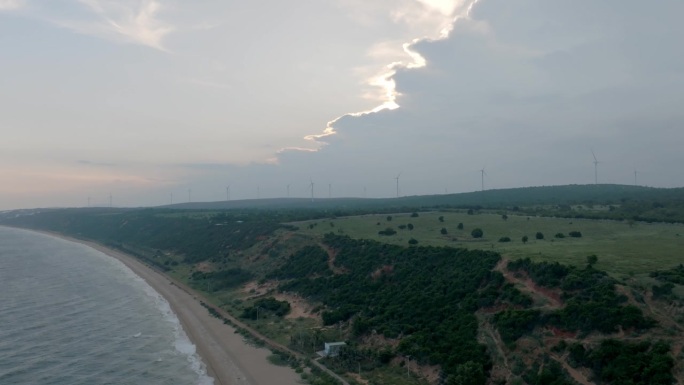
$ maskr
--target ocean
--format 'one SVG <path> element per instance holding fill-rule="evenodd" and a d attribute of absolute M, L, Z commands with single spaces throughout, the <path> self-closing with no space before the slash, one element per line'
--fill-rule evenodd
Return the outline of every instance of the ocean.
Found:
<path fill-rule="evenodd" d="M 117 260 L 84 245 L 28 231 L 0 227 L 0 384 L 73 385 L 121 384 L 208 385 L 213 384 L 195 351 L 195 346 L 189 341 L 168 303 L 145 282 Z"/>

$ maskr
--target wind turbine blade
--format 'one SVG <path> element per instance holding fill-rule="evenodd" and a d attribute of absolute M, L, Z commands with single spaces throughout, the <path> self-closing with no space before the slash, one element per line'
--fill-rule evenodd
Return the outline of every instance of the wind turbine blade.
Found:
<path fill-rule="evenodd" d="M 596 156 L 592 148 L 591 151 L 591 152 L 594 158 L 595 162 L 599 163 L 598 162 L 597 158 Z"/>

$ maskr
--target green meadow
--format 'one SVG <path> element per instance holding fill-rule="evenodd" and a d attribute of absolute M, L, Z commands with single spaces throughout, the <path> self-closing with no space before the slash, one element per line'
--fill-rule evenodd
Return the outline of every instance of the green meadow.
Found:
<path fill-rule="evenodd" d="M 409 240 L 413 238 L 422 246 L 447 246 L 474 249 L 494 250 L 509 258 L 521 258 L 528 257 L 534 260 L 557 261 L 561 263 L 580 266 L 586 264 L 586 257 L 595 254 L 598 258 L 597 268 L 605 270 L 616 276 L 645 275 L 655 270 L 671 268 L 684 262 L 684 225 L 669 224 L 578 219 L 521 216 L 508 214 L 505 220 L 501 214 L 481 213 L 469 215 L 465 212 L 419 212 L 417 217 L 412 217 L 410 213 L 383 215 L 371 215 L 307 221 L 295 223 L 303 234 L 318 236 L 330 232 L 347 235 L 353 238 L 371 239 L 394 244 L 409 246 Z M 483 229 L 483 237 L 479 239 L 472 238 L 471 231 L 476 228 Z M 377 233 L 391 227 L 397 232 L 393 235 L 381 235 Z M 581 232 L 582 236 L 578 238 L 568 236 L 571 231 Z M 544 235 L 544 239 L 538 240 L 535 236 L 538 231 Z M 503 237 L 509 237 L 511 242 L 498 242 Z M 555 238 L 558 233 L 564 234 L 565 238 Z M 525 236 L 529 237 L 526 243 L 521 240 Z M 463 224 L 463 230 L 458 228 L 459 223 Z M 442 234 L 442 228 L 446 229 L 447 234 Z M 409 230 L 409 224 L 413 225 L 413 230 Z"/>

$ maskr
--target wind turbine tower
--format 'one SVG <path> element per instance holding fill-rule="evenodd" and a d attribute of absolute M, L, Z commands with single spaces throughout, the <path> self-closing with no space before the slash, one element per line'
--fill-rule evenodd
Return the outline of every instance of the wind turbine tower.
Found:
<path fill-rule="evenodd" d="M 314 202 L 314 183 L 311 178 L 310 182 L 311 198 L 311 202 Z"/>
<path fill-rule="evenodd" d="M 286 187 L 287 193 L 287 198 L 291 197 L 290 196 L 290 184 L 287 184 L 287 189 Z"/>
<path fill-rule="evenodd" d="M 230 189 L 230 185 L 229 184 L 226 188 L 226 193 L 227 201 L 230 201 L 231 199 Z"/>
<path fill-rule="evenodd" d="M 484 166 L 483 169 L 480 170 L 481 174 L 481 188 L 483 192 L 484 190 L 484 177 L 487 175 L 485 171 L 485 170 Z"/>
<path fill-rule="evenodd" d="M 634 170 L 634 185 L 637 186 L 637 172 L 638 171 Z"/>
<path fill-rule="evenodd" d="M 331 186 L 333 185 L 329 184 L 329 200 L 331 197 Z"/>
<path fill-rule="evenodd" d="M 192 196 L 192 194 L 191 196 L 192 191 L 189 187 L 188 192 L 188 201 L 189 203 L 192 202 L 192 198 L 191 200 Z"/>
<path fill-rule="evenodd" d="M 394 179 L 396 180 L 396 197 L 399 198 L 399 181 L 401 174 L 400 172 Z"/>
<path fill-rule="evenodd" d="M 111 192 L 109 195 L 109 207 L 112 208 L 112 202 L 113 200 Z"/>
<path fill-rule="evenodd" d="M 594 158 L 595 173 L 595 183 L 597 186 L 598 182 L 598 166 L 599 162 L 593 150 L 591 150 L 593 158 Z"/>

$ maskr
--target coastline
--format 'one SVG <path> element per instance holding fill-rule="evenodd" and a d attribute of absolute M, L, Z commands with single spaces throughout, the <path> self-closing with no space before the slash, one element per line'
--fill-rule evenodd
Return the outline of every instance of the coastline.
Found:
<path fill-rule="evenodd" d="M 52 232 L 23 229 L 87 246 L 119 261 L 141 278 L 167 301 L 178 319 L 185 333 L 196 348 L 196 352 L 201 359 L 209 376 L 213 378 L 215 385 L 268 385 L 275 384 L 292 385 L 301 384 L 300 376 L 290 367 L 272 365 L 266 358 L 272 353 L 267 348 L 258 348 L 247 343 L 242 336 L 231 326 L 212 316 L 200 303 L 203 299 L 187 287 L 129 255 L 94 242 L 79 239 Z"/>

